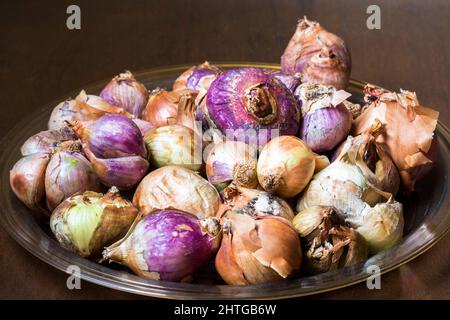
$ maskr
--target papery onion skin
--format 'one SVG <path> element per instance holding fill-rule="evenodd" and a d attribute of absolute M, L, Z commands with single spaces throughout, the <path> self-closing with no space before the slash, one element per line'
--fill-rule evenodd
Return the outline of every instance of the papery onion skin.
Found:
<path fill-rule="evenodd" d="M 230 211 L 225 216 L 223 222 L 224 233 L 221 246 L 216 256 L 215 263 L 216 269 L 224 281 L 230 285 L 239 285 L 260 284 L 284 279 L 293 275 L 301 266 L 302 255 L 299 238 L 291 223 L 283 218 L 271 216 L 263 216 L 254 218 L 248 215 L 240 214 Z"/>
<path fill-rule="evenodd" d="M 287 219 L 288 221 L 292 221 L 294 214 L 289 204 L 281 198 L 265 191 L 247 188 L 232 183 L 223 190 L 223 197 L 224 203 L 220 208 L 217 216 L 221 217 L 226 214 L 227 211 L 232 210 L 239 214 L 246 214 L 254 217 L 259 216 L 267 216 L 265 215 L 278 216 Z"/>
<path fill-rule="evenodd" d="M 68 127 L 64 127 L 57 130 L 50 130 L 42 131 L 32 136 L 25 141 L 21 148 L 21 152 L 23 156 L 25 156 L 36 153 L 51 153 L 58 144 L 62 142 L 72 140 L 76 140 L 77 138 L 74 132 Z"/>
<path fill-rule="evenodd" d="M 179 125 L 170 125 L 156 128 L 146 135 L 144 138 L 145 143 L 149 152 L 152 164 L 158 168 L 169 165 L 175 165 L 195 171 L 199 171 L 202 166 L 202 144 L 201 137 L 197 136 L 191 128 Z"/>
<path fill-rule="evenodd" d="M 298 73 L 302 73 L 302 83 L 317 83 L 331 85 L 339 89 L 345 89 L 348 85 L 351 69 L 351 59 L 350 54 L 343 40 L 339 37 L 327 31 L 317 22 L 307 20 L 306 18 L 299 20 L 296 31 L 287 46 L 281 58 L 281 62 L 282 72 L 293 74 Z"/>
<path fill-rule="evenodd" d="M 215 186 L 220 191 L 230 183 L 233 181 L 238 185 L 249 188 L 256 188 L 258 184 L 256 169 L 257 163 L 256 150 L 249 145 L 239 141 L 223 141 L 213 146 L 210 151 L 206 161 L 206 174 L 209 182 Z"/>
<path fill-rule="evenodd" d="M 136 80 L 132 73 L 129 71 L 125 71 L 112 79 L 100 93 L 100 97 L 101 97 L 111 104 L 122 108 L 136 117 L 140 117 L 143 110 L 148 100 L 149 95 L 147 90 L 143 84 Z"/>
<path fill-rule="evenodd" d="M 271 140 L 272 135 L 294 135 L 298 132 L 300 116 L 298 103 L 292 93 L 277 79 L 262 69 L 252 68 L 242 68 L 225 71 L 211 84 L 206 97 L 207 114 L 204 115 L 210 128 L 217 128 L 231 140 L 237 140 L 245 142 L 252 139 L 257 140 L 260 146 Z"/>
<path fill-rule="evenodd" d="M 258 160 L 257 171 L 259 183 L 266 191 L 288 198 L 296 195 L 304 189 L 311 179 L 314 173 L 315 167 L 315 155 L 307 145 L 300 139 L 293 136 L 280 136 L 270 141 L 262 150 Z"/>
<path fill-rule="evenodd" d="M 217 239 L 220 235 L 220 229 L 215 230 L 216 234 L 211 234 L 205 231 L 197 217 L 183 211 L 171 210 L 159 210 L 144 218 L 129 232 L 128 236 L 119 243 L 108 248 L 103 253 L 104 259 L 124 264 L 140 276 L 149 279 L 171 281 L 187 281 L 198 267 L 207 262 L 217 249 Z"/>
<path fill-rule="evenodd" d="M 110 104 L 99 96 L 89 95 L 83 90 L 82 90 L 75 99 L 70 99 L 62 102 L 54 108 L 49 120 L 48 125 L 49 130 L 57 130 L 63 128 L 67 122 L 84 121 L 92 121 L 97 119 L 106 114 L 122 114 L 128 117 L 134 117 L 122 108 Z"/>
<path fill-rule="evenodd" d="M 211 83 L 222 71 L 219 67 L 210 64 L 206 61 L 199 65 L 191 67 L 180 75 L 175 81 L 173 85 L 173 90 L 188 89 L 195 90 L 208 89 Z"/>
<path fill-rule="evenodd" d="M 51 211 L 65 199 L 76 193 L 81 193 L 85 191 L 101 191 L 100 181 L 94 172 L 92 167 L 88 160 L 80 153 L 66 150 L 62 150 L 55 153 L 48 164 L 45 175 L 45 192 L 47 199 L 47 207 Z"/>
<path fill-rule="evenodd" d="M 124 236 L 131 225 L 137 216 L 138 212 L 129 201 L 123 199 L 118 192 L 117 188 L 113 187 L 104 195 L 100 193 L 89 191 L 70 197 L 61 203 L 53 212 L 50 219 L 50 228 L 60 244 L 65 248 L 83 257 L 93 257 L 97 256 L 105 245 L 109 245 Z"/>
<path fill-rule="evenodd" d="M 377 142 L 386 146 L 386 149 L 398 169 L 402 182 L 404 192 L 410 193 L 414 190 L 416 182 L 422 178 L 430 171 L 433 166 L 433 162 L 428 153 L 431 147 L 434 137 L 439 115 L 437 111 L 420 105 L 415 93 L 403 90 L 399 93 L 387 92 L 371 85 L 367 85 L 364 90 L 366 94 L 365 99 L 369 104 L 358 118 L 355 119 L 352 134 L 357 135 L 367 131 L 378 119 L 385 127 L 384 132 L 377 137 Z"/>
<path fill-rule="evenodd" d="M 219 209 L 220 201 L 220 197 L 216 189 L 205 179 L 193 171 L 177 166 L 166 166 L 155 170 L 150 173 L 141 181 L 136 190 L 133 199 L 134 204 L 143 214 L 149 214 L 158 209 L 166 209 L 170 208 L 185 211 L 196 215 L 201 219 L 208 217 L 214 217 Z"/>
<path fill-rule="evenodd" d="M 183 95 L 196 95 L 196 91 L 191 90 L 187 89 L 183 90 L 169 91 L 163 89 L 157 88 L 151 92 L 150 96 L 147 103 L 142 113 L 142 119 L 149 122 L 156 127 L 174 124 L 176 123 L 177 116 L 178 110 L 178 105 L 180 100 Z"/>
<path fill-rule="evenodd" d="M 19 160 L 10 171 L 10 182 L 11 188 L 16 196 L 29 208 L 36 211 L 44 211 L 43 207 L 40 203 L 45 195 L 45 181 L 44 176 L 47 165 L 50 159 L 50 155 L 48 154 L 35 153 L 24 157 Z"/>
<path fill-rule="evenodd" d="M 127 156 L 132 156 L 136 155 L 145 158 L 147 157 L 147 152 L 141 132 L 136 124 L 130 119 L 121 115 L 106 115 L 95 121 L 90 131 L 90 134 L 88 138 L 88 147 L 97 157 L 104 158 L 113 158 Z"/>
<path fill-rule="evenodd" d="M 350 131 L 352 122 L 352 117 L 349 111 L 342 105 L 338 105 L 337 107 L 332 107 L 320 109 L 311 114 L 305 115 L 302 120 L 302 125 L 300 131 L 300 138 L 305 141 L 314 152 L 324 152 L 332 150 L 337 145 L 345 139 Z"/>

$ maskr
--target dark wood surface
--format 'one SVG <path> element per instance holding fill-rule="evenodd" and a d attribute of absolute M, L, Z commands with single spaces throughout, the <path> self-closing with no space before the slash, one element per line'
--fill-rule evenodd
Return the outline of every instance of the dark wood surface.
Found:
<path fill-rule="evenodd" d="M 295 28 L 297 19 L 305 15 L 320 22 L 326 27 L 344 38 L 351 50 L 353 61 L 352 77 L 375 83 L 391 89 L 403 88 L 416 91 L 422 103 L 441 111 L 440 120 L 450 126 L 449 86 L 450 50 L 450 2 L 445 0 L 377 1 L 348 0 L 340 1 L 239 0 L 235 1 L 56 1 L 1 1 L 0 6 L 0 84 L 1 104 L 0 133 L 4 134 L 19 119 L 31 111 L 86 84 L 109 78 L 126 68 L 135 71 L 161 66 L 199 62 L 207 59 L 211 61 L 252 61 L 277 62 Z M 66 275 L 40 261 L 22 248 L 0 228 L 0 298 L 51 299 L 103 299 L 107 298 L 136 299 L 140 297 L 104 288 L 83 281 L 81 290 L 67 290 Z M 369 290 L 362 284 L 312 297 L 330 299 L 380 299 L 450 299 L 450 235 L 448 235 L 426 253 L 404 266 L 383 276 L 381 290 Z M 82 21 L 81 30 L 69 31 L 66 27 L 66 7 L 75 2 L 81 7 Z M 381 9 L 381 30 L 368 30 L 366 26 L 368 4 L 378 4 Z"/>

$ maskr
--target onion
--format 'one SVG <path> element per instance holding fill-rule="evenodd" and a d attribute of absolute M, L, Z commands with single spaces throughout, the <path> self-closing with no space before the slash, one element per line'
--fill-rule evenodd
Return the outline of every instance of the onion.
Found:
<path fill-rule="evenodd" d="M 234 285 L 260 284 L 287 278 L 293 275 L 301 267 L 301 250 L 299 238 L 291 223 L 281 217 L 269 216 L 252 217 L 248 215 L 229 211 L 223 219 L 223 239 L 215 260 L 216 269 L 227 284 Z"/>
<path fill-rule="evenodd" d="M 125 238 L 109 247 L 103 253 L 104 259 L 124 264 L 141 277 L 154 280 L 177 281 L 188 281 L 196 269 L 208 261 L 217 249 L 220 238 L 220 226 L 216 218 L 208 218 L 202 221 L 197 219 L 194 215 L 176 210 L 159 210 L 146 217 L 132 227 Z"/>
<path fill-rule="evenodd" d="M 196 96 L 196 91 L 188 90 L 167 91 L 159 88 L 152 91 L 147 104 L 142 114 L 142 119 L 149 122 L 156 127 L 168 125 L 177 123 L 176 122 L 178 110 L 178 105 L 182 96 L 187 95 L 192 96 L 190 95 Z"/>
<path fill-rule="evenodd" d="M 101 252 L 102 247 L 113 243 L 124 236 L 136 217 L 138 212 L 129 201 L 122 199 L 117 188 L 113 187 L 104 195 L 100 193 L 89 191 L 70 197 L 60 204 L 53 212 L 50 219 L 50 228 L 61 245 L 68 250 L 72 251 L 83 257 L 94 257 Z"/>
<path fill-rule="evenodd" d="M 220 197 L 217 191 L 209 182 L 193 171 L 181 167 L 173 166 L 165 166 L 149 173 L 141 182 L 136 189 L 133 199 L 134 204 L 143 214 L 149 214 L 157 209 L 168 209 L 170 208 L 185 211 L 194 214 L 199 218 L 211 217 L 215 216 L 219 208 L 220 202 Z"/>
<path fill-rule="evenodd" d="M 290 74 L 284 73 L 279 70 L 269 69 L 265 69 L 266 72 L 272 75 L 283 83 L 290 91 L 294 93 L 297 88 L 301 83 L 301 75 L 299 74 L 292 75 Z"/>
<path fill-rule="evenodd" d="M 56 130 L 50 130 L 42 131 L 32 136 L 25 141 L 21 148 L 21 152 L 23 156 L 25 156 L 36 153 L 50 153 L 62 142 L 72 140 L 76 140 L 76 136 L 72 130 L 66 126 L 60 129 Z"/>
<path fill-rule="evenodd" d="M 257 159 L 256 154 L 256 150 L 249 145 L 239 141 L 226 141 L 224 142 L 220 142 L 212 147 L 206 161 L 206 173 L 209 182 L 213 185 L 220 191 L 233 181 L 238 185 L 250 188 L 255 188 L 258 184 L 256 172 Z"/>
<path fill-rule="evenodd" d="M 323 152 L 331 150 L 346 138 L 350 131 L 352 123 L 352 115 L 342 102 L 351 95 L 343 90 L 336 91 L 333 87 L 313 84 L 303 84 L 298 87 L 295 93 L 301 103 L 302 119 L 302 123 L 300 133 L 300 138 L 305 141 L 312 150 L 316 152 Z"/>
<path fill-rule="evenodd" d="M 93 95 L 87 95 L 83 89 L 74 100 L 70 99 L 62 102 L 53 109 L 48 125 L 49 130 L 57 130 L 66 126 L 66 122 L 85 121 L 92 121 L 97 119 L 106 114 L 122 114 L 129 117 L 133 116 L 122 108 L 111 105 L 106 101 L 100 97 Z"/>
<path fill-rule="evenodd" d="M 154 127 L 150 122 L 140 119 L 136 118 L 131 120 L 133 120 L 133 121 L 138 127 L 141 132 L 141 134 L 143 137 L 147 134 L 153 129 L 154 129 Z"/>
<path fill-rule="evenodd" d="M 199 65 L 191 67 L 180 75 L 175 81 L 173 85 L 173 90 L 187 89 L 196 90 L 200 90 L 202 89 L 207 90 L 214 79 L 222 72 L 221 69 L 213 65 L 209 64 L 210 63 L 206 61 Z"/>
<path fill-rule="evenodd" d="M 351 70 L 351 61 L 350 54 L 343 40 L 337 36 L 325 30 L 319 23 L 305 19 L 299 21 L 297 27 L 296 31 L 287 46 L 281 58 L 281 62 L 282 72 L 292 74 L 301 73 L 302 83 L 315 83 L 331 85 L 339 89 L 343 89 L 347 87 Z"/>
<path fill-rule="evenodd" d="M 48 164 L 45 175 L 45 191 L 47 199 L 47 205 L 50 211 L 51 211 L 65 199 L 77 193 L 81 193 L 88 190 L 91 191 L 100 191 L 101 189 L 100 182 L 89 162 L 81 153 L 67 150 L 62 150 L 55 153 Z"/>
<path fill-rule="evenodd" d="M 368 130 L 374 125 L 376 121 L 380 121 L 384 126 L 383 132 L 377 136 L 377 142 L 386 146 L 386 149 L 399 171 L 400 176 L 406 192 L 412 192 L 417 181 L 424 177 L 433 167 L 433 150 L 432 145 L 435 138 L 435 130 L 437 125 L 439 113 L 429 108 L 421 106 L 415 93 L 401 90 L 401 93 L 388 92 L 370 85 L 368 85 L 364 90 L 366 94 L 365 99 L 369 104 L 362 113 L 354 122 L 353 134 L 358 135 Z"/>
<path fill-rule="evenodd" d="M 227 211 L 232 210 L 240 214 L 246 214 L 252 216 L 263 216 L 267 215 L 278 216 L 286 219 L 292 221 L 294 214 L 288 203 L 282 199 L 267 192 L 260 190 L 246 188 L 233 183 L 224 189 L 223 194 L 224 203 L 221 207 L 218 214 L 219 217 L 224 215 Z"/>
<path fill-rule="evenodd" d="M 128 112 L 136 117 L 140 117 L 143 110 L 147 102 L 149 94 L 144 85 L 136 80 L 130 71 L 125 71 L 112 79 L 101 92 L 100 96 L 112 105 L 117 106 Z"/>
<path fill-rule="evenodd" d="M 316 156 L 306 144 L 299 138 L 292 136 L 280 136 L 270 141 L 263 149 L 258 160 L 257 171 L 259 183 L 265 190 L 283 197 L 293 197 L 302 191 L 309 182 L 313 175 L 315 168 Z"/>
<path fill-rule="evenodd" d="M 200 137 L 195 135 L 194 131 L 189 128 L 179 125 L 170 125 L 156 128 L 146 135 L 144 138 L 148 150 L 150 154 L 150 160 L 157 168 L 169 165 L 175 165 L 196 171 L 200 170 L 202 166 L 202 142 Z"/>
<path fill-rule="evenodd" d="M 207 110 L 205 116 L 210 128 L 217 128 L 230 140 L 237 140 L 253 144 L 257 143 L 262 146 L 275 135 L 296 135 L 299 127 L 299 108 L 294 96 L 279 80 L 262 69 L 250 68 L 243 68 L 224 71 L 211 85 L 208 91 L 206 101 Z"/>
<path fill-rule="evenodd" d="M 83 149 L 91 163 L 95 172 L 100 179 L 102 183 L 108 186 L 116 186 L 122 190 L 130 189 L 142 179 L 148 170 L 149 164 L 147 160 L 147 152 L 142 135 L 137 125 L 130 119 L 121 115 L 106 115 L 86 127 L 80 121 L 72 127 L 83 142 Z"/>

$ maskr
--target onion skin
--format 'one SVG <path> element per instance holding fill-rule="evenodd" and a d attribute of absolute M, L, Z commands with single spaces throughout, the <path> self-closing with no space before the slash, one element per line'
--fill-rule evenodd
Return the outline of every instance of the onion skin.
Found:
<path fill-rule="evenodd" d="M 130 202 L 120 197 L 117 188 L 112 187 L 105 195 L 90 191 L 75 195 L 62 202 L 53 212 L 50 219 L 50 228 L 58 241 L 62 247 L 83 257 L 95 257 L 101 253 L 102 246 L 109 245 L 116 241 L 125 235 L 135 219 L 138 213 L 137 209 L 132 206 Z"/>
<path fill-rule="evenodd" d="M 49 130 L 58 130 L 66 126 L 67 122 L 83 121 L 84 122 L 97 120 L 97 119 L 106 114 L 121 114 L 130 117 L 134 117 L 123 109 L 112 105 L 100 97 L 93 95 L 87 95 L 83 89 L 74 100 L 70 99 L 60 103 L 54 109 L 49 120 L 48 125 Z"/>
<path fill-rule="evenodd" d="M 239 285 L 260 284 L 284 279 L 293 275 L 301 266 L 302 255 L 299 237 L 290 222 L 283 218 L 271 216 L 263 216 L 254 218 L 248 215 L 240 214 L 230 211 L 225 216 L 223 224 L 224 232 L 221 246 L 216 256 L 215 263 L 216 269 L 225 282 L 230 285 Z"/>
<path fill-rule="evenodd" d="M 262 145 L 271 139 L 274 130 L 281 135 L 294 135 L 298 133 L 300 116 L 297 101 L 291 92 L 277 79 L 262 69 L 250 68 L 244 68 L 225 71 L 211 84 L 206 97 L 207 114 L 205 116 L 210 128 L 217 128 L 231 140 L 244 141 L 248 139 L 258 139 L 259 144 Z"/>
<path fill-rule="evenodd" d="M 180 75 L 175 81 L 173 85 L 173 90 L 191 89 L 192 90 L 207 90 L 212 82 L 222 71 L 221 69 L 213 65 L 209 64 L 210 63 L 206 61 L 199 65 L 191 67 Z"/>
<path fill-rule="evenodd" d="M 147 156 L 147 152 L 141 132 L 136 124 L 130 119 L 121 115 L 106 115 L 95 121 L 90 131 L 90 134 L 88 138 L 88 147 L 97 157 L 104 158 L 113 158 L 133 155 L 137 155 L 146 158 Z"/>
<path fill-rule="evenodd" d="M 59 143 L 66 141 L 72 140 L 76 140 L 77 138 L 75 134 L 69 127 L 64 127 L 58 130 L 50 130 L 42 131 L 32 136 L 25 141 L 21 148 L 21 152 L 23 156 L 30 155 L 36 153 L 50 153 L 56 148 Z"/>
<path fill-rule="evenodd" d="M 327 31 L 317 22 L 307 20 L 306 18 L 299 20 L 296 31 L 287 46 L 281 58 L 281 62 L 282 72 L 292 74 L 301 73 L 303 83 L 315 83 L 331 85 L 339 89 L 344 89 L 347 87 L 351 70 L 351 59 L 350 54 L 343 40 L 337 36 Z"/>
<path fill-rule="evenodd" d="M 166 166 L 155 170 L 150 173 L 141 181 L 136 190 L 133 199 L 134 205 L 144 214 L 149 214 L 158 209 L 168 209 L 170 208 L 185 211 L 194 214 L 200 219 L 208 217 L 214 217 L 219 209 L 220 201 L 220 197 L 217 191 L 209 182 L 193 171 L 181 167 L 173 166 Z"/>
<path fill-rule="evenodd" d="M 175 165 L 195 171 L 201 170 L 202 164 L 202 144 L 201 137 L 195 135 L 194 131 L 187 127 L 179 125 L 171 125 L 156 128 L 146 135 L 144 139 L 145 143 L 150 154 L 150 159 L 153 165 L 157 167 L 157 168 L 169 165 Z"/>
<path fill-rule="evenodd" d="M 143 110 L 146 105 L 149 95 L 147 90 L 144 85 L 136 80 L 130 71 L 125 71 L 112 79 L 101 92 L 100 96 L 112 105 L 117 106 L 128 112 L 136 117 L 140 117 Z"/>
<path fill-rule="evenodd" d="M 50 155 L 48 154 L 35 153 L 24 157 L 19 160 L 10 171 L 10 184 L 13 191 L 18 198 L 29 208 L 35 211 L 44 211 L 44 210 L 40 203 L 45 195 L 45 181 L 44 176 L 47 165 L 50 159 Z"/>
<path fill-rule="evenodd" d="M 254 217 L 259 216 L 267 216 L 265 215 L 278 216 L 284 218 L 291 222 L 294 217 L 294 213 L 289 204 L 281 198 L 264 191 L 242 187 L 233 183 L 225 188 L 223 194 L 224 203 L 219 210 L 217 216 L 221 217 L 231 210 L 239 214 L 246 214 Z"/>
<path fill-rule="evenodd" d="M 315 168 L 315 155 L 307 145 L 299 138 L 292 136 L 280 136 L 270 141 L 262 150 L 258 160 L 257 171 L 259 183 L 268 192 L 287 198 L 295 196 L 303 190 L 312 178 Z"/>
<path fill-rule="evenodd" d="M 132 119 L 133 121 L 137 126 L 141 132 L 141 134 L 143 137 L 155 128 L 150 122 L 141 119 L 135 118 L 137 119 Z"/>
<path fill-rule="evenodd" d="M 87 159 L 81 153 L 64 150 L 55 153 L 48 164 L 45 175 L 45 192 L 47 199 L 47 206 L 51 212 L 65 199 L 76 193 L 81 193 L 88 190 L 91 191 L 101 191 L 100 181 L 95 174 L 91 165 Z"/>
<path fill-rule="evenodd" d="M 196 92 L 192 90 L 184 89 L 186 90 L 167 91 L 159 88 L 152 91 L 148 100 L 147 104 L 144 109 L 142 113 L 142 119 L 151 123 L 153 126 L 157 127 L 174 124 L 177 122 L 178 106 L 180 100 L 183 95 L 196 96 Z"/>
<path fill-rule="evenodd" d="M 127 237 L 118 243 L 106 249 L 103 254 L 104 259 L 121 263 L 127 266 L 138 275 L 148 279 L 170 281 L 188 281 L 195 270 L 209 260 L 216 250 L 220 229 L 215 230 L 216 234 L 211 234 L 205 231 L 200 222 L 194 215 L 176 210 L 159 210 L 144 218 L 130 231 Z"/>
<path fill-rule="evenodd" d="M 206 174 L 209 182 L 217 188 L 220 191 L 230 183 L 234 181 L 237 185 L 249 188 L 256 188 L 258 184 L 256 169 L 257 162 L 256 151 L 249 145 L 239 141 L 224 141 L 214 145 L 210 151 L 206 161 Z"/>
<path fill-rule="evenodd" d="M 312 113 L 304 116 L 302 120 L 302 125 L 300 131 L 300 138 L 305 141 L 314 152 L 324 152 L 332 150 L 332 149 L 346 138 L 350 131 L 352 123 L 352 114 L 341 104 L 337 106 L 319 109 Z"/>

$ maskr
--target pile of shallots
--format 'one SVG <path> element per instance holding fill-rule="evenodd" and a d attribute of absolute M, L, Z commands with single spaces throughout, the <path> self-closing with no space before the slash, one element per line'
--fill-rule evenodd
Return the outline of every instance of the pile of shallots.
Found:
<path fill-rule="evenodd" d="M 402 239 L 404 224 L 402 204 L 395 200 L 397 192 L 408 194 L 414 191 L 415 184 L 429 172 L 436 158 L 437 147 L 434 135 L 439 113 L 420 105 L 415 94 L 407 91 L 391 92 L 369 85 L 365 89 L 365 107 L 349 102 L 350 94 L 344 90 L 348 85 L 351 66 L 350 54 L 342 39 L 326 30 L 318 23 L 303 18 L 298 24 L 297 29 L 281 58 L 281 71 L 258 68 L 243 68 L 224 70 L 207 62 L 186 70 L 175 80 L 172 91 L 154 87 L 151 92 L 128 71 L 113 78 L 97 96 L 81 91 L 77 97 L 62 102 L 53 109 L 47 129 L 29 138 L 21 147 L 22 157 L 10 171 L 11 189 L 28 208 L 48 215 L 51 229 L 61 246 L 81 256 L 103 263 L 108 261 L 122 264 L 143 278 L 171 281 L 190 281 L 199 267 L 214 258 L 216 270 L 228 285 L 260 284 L 300 275 L 316 274 L 364 262 L 369 256 L 394 246 Z"/>

